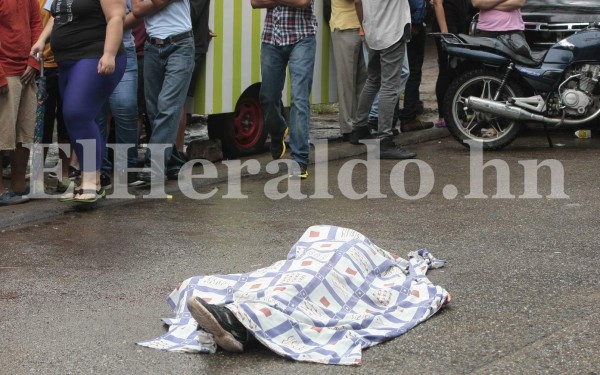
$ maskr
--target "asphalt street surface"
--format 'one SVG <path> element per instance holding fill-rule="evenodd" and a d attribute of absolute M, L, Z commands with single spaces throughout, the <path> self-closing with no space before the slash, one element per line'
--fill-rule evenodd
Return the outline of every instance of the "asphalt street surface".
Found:
<path fill-rule="evenodd" d="M 0 373 L 5 374 L 359 374 L 511 373 L 518 374 L 600 374 L 600 313 L 599 246 L 600 138 L 578 140 L 569 132 L 554 138 L 561 146 L 548 148 L 544 137 L 539 133 L 519 138 L 512 147 L 484 156 L 506 162 L 510 172 L 510 192 L 517 197 L 494 199 L 497 184 L 493 167 L 484 172 L 484 191 L 488 198 L 466 198 L 470 190 L 469 152 L 450 137 L 407 147 L 432 168 L 435 180 L 432 191 L 419 200 L 400 198 L 389 179 L 398 161 L 380 161 L 381 198 L 352 200 L 342 194 L 350 183 L 339 187 L 336 176 L 348 159 L 328 163 L 328 199 L 268 199 L 265 193 L 266 183 L 275 176 L 242 178 L 241 189 L 248 199 L 225 199 L 227 184 L 200 187 L 205 192 L 217 187 L 216 196 L 207 200 L 191 200 L 178 193 L 170 200 L 135 200 L 112 205 L 102 204 L 91 210 L 72 210 L 45 220 L 3 229 L 0 234 Z M 179 282 L 194 275 L 239 273 L 259 268 L 286 257 L 288 250 L 309 225 L 328 224 L 352 228 L 364 234 L 381 247 L 402 256 L 424 246 L 437 257 L 449 260 L 445 268 L 430 271 L 429 278 L 452 293 L 451 305 L 402 336 L 364 351 L 362 366 L 332 366 L 292 362 L 258 346 L 242 354 L 217 353 L 213 355 L 168 353 L 136 346 L 135 341 L 157 337 L 166 331 L 159 318 L 171 316 L 165 298 Z M 537 190 L 543 198 L 531 199 L 517 198 L 532 185 L 524 183 L 522 160 L 557 160 L 564 168 L 564 191 L 568 198 L 550 199 L 552 175 L 547 168 L 540 169 Z M 404 170 L 406 195 L 416 196 L 421 178 L 414 163 Z M 359 193 L 367 190 L 367 168 L 357 166 L 350 185 Z M 310 195 L 315 191 L 315 174 L 301 185 L 301 192 Z M 454 184 L 457 195 L 453 200 L 444 196 L 445 185 Z"/>

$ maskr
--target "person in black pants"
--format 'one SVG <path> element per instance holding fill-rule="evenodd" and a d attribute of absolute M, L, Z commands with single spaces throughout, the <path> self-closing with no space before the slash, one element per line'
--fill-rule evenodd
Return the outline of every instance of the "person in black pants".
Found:
<path fill-rule="evenodd" d="M 403 132 L 413 128 L 419 129 L 433 126 L 433 123 L 422 123 L 417 117 L 423 113 L 423 104 L 420 98 L 420 86 L 422 78 L 422 66 L 424 61 L 425 51 L 425 47 L 427 35 L 425 23 L 427 18 L 427 0 L 410 0 L 409 3 L 411 10 L 411 39 L 407 46 L 407 55 L 410 73 L 405 88 L 403 106 L 399 113 L 399 119 L 401 123 L 401 128 Z"/>
<path fill-rule="evenodd" d="M 462 33 L 466 34 L 468 30 L 468 0 L 431 0 L 435 14 L 435 21 L 432 26 L 433 32 L 451 33 L 455 34 Z M 442 109 L 444 96 L 451 82 L 452 73 L 447 53 L 442 48 L 440 40 L 436 38 L 436 45 L 438 53 L 438 60 L 439 72 L 436 84 L 436 93 L 439 120 L 435 123 L 436 127 L 446 127 L 445 116 Z"/>

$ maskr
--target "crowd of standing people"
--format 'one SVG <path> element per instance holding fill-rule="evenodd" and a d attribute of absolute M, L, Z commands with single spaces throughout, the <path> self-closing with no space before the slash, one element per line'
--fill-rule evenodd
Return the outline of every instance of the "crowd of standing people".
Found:
<path fill-rule="evenodd" d="M 157 178 L 177 179 L 180 167 L 186 162 L 183 146 L 187 97 L 193 95 L 198 75 L 212 35 L 208 27 L 209 0 L 3 0 L 0 5 L 0 152 L 10 152 L 11 184 L 7 190 L 0 178 L 0 206 L 27 202 L 29 191 L 25 177 L 30 150 L 24 146 L 33 142 L 36 123 L 36 77 L 43 63 L 47 85 L 42 144 L 53 143 L 55 126 L 63 168 L 56 189 L 63 201 L 94 202 L 103 197 L 111 186 L 111 176 L 131 186 L 148 183 Z M 523 25 L 519 10 L 526 0 L 457 0 L 331 0 L 329 20 L 337 78 L 340 132 L 343 139 L 357 145 L 365 139 L 376 138 L 380 159 L 414 159 L 415 153 L 400 148 L 392 138 L 400 132 L 431 128 L 434 123 L 419 120 L 424 108 L 419 96 L 428 22 L 435 32 L 467 33 L 471 5 L 481 11 L 475 33 L 485 36 L 522 33 Z M 308 177 L 309 154 L 310 98 L 316 51 L 317 23 L 313 0 L 249 0 L 253 8 L 266 8 L 260 55 L 262 78 L 260 101 L 271 140 L 271 154 L 274 159 L 284 158 L 289 144 L 293 163 L 291 177 L 303 179 Z M 439 117 L 436 127 L 446 126 L 441 104 L 452 75 L 447 57 L 438 44 L 439 75 L 436 86 Z M 143 172 L 130 172 L 137 165 L 138 121 L 144 125 L 148 144 L 165 145 L 156 156 L 146 151 Z M 110 161 L 106 147 L 110 118 L 114 124 L 116 144 L 130 145 L 125 160 Z M 290 120 L 286 121 L 281 108 L 282 91 L 288 69 L 291 83 Z M 66 192 L 72 178 L 76 180 L 76 189 Z"/>

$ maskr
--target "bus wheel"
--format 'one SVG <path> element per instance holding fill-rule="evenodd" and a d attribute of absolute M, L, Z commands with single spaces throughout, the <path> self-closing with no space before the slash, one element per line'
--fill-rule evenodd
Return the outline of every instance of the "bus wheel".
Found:
<path fill-rule="evenodd" d="M 264 150 L 265 143 L 268 133 L 264 121 L 264 115 L 259 100 L 260 85 L 255 85 L 246 90 L 238 99 L 234 113 L 227 117 L 228 121 L 224 124 L 226 127 L 220 137 L 223 145 L 224 156 L 230 158 L 254 154 L 258 153 Z"/>

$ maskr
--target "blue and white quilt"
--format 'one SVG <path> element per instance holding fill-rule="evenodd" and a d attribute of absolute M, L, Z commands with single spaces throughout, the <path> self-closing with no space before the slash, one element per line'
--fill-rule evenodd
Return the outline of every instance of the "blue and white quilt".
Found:
<path fill-rule="evenodd" d="M 167 299 L 176 316 L 162 320 L 170 327 L 167 333 L 155 339 L 138 342 L 139 345 L 169 351 L 215 353 L 216 346 L 210 334 L 197 329 L 197 325 L 187 309 L 186 300 L 194 294 L 213 304 L 225 304 L 254 336 L 265 346 L 284 357 L 296 360 L 332 364 L 356 365 L 361 363 L 361 350 L 396 337 L 429 318 L 447 302 L 448 292 L 440 286 L 433 285 L 426 276 L 427 269 L 443 267 L 444 261 L 436 259 L 424 249 L 408 254 L 407 260 L 381 249 L 364 236 L 354 230 L 332 226 L 313 226 L 308 229 L 291 249 L 286 260 L 279 261 L 268 267 L 242 274 L 200 276 L 187 279 Z"/>

